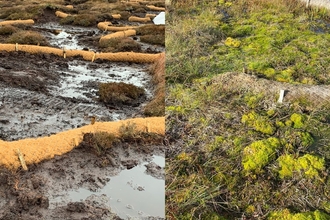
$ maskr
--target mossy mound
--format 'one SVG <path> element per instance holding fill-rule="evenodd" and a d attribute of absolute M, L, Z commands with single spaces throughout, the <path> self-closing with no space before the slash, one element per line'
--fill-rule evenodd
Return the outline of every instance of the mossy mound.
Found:
<path fill-rule="evenodd" d="M 11 25 L 4 25 L 6 26 L 1 26 L 0 29 L 0 35 L 11 35 L 19 30 L 18 29 L 18 28 L 15 27 Z"/>
<path fill-rule="evenodd" d="M 145 93 L 144 89 L 143 89 L 131 84 L 127 84 L 122 82 L 119 83 L 113 82 L 109 83 L 100 83 L 99 90 L 100 101 L 110 105 L 119 105 L 123 104 L 128 105 L 133 105 L 138 103 L 138 99 L 145 95 Z"/>
<path fill-rule="evenodd" d="M 254 173 L 260 173 L 265 165 L 269 164 L 270 161 L 274 159 L 276 155 L 275 156 L 276 150 L 278 150 L 279 149 L 281 145 L 279 139 L 275 138 L 269 138 L 267 139 L 254 142 L 245 148 L 244 147 L 242 163 L 245 171 Z"/>
<path fill-rule="evenodd" d="M 70 24 L 74 25 L 87 27 L 89 26 L 93 26 L 97 24 L 98 20 L 98 19 L 97 15 L 89 14 L 80 14 L 76 15 L 68 16 L 66 17 L 61 19 L 60 22 L 62 24 Z"/>
<path fill-rule="evenodd" d="M 165 35 L 163 34 L 159 34 L 161 35 L 145 35 L 140 37 L 141 42 L 143 42 L 151 44 L 165 46 Z"/>
<path fill-rule="evenodd" d="M 164 36 L 165 30 L 165 25 L 146 25 L 136 28 L 137 35 L 152 35 L 163 34 Z"/>
<path fill-rule="evenodd" d="M 128 52 L 141 52 L 141 45 L 132 39 L 127 37 L 123 38 L 111 38 L 107 40 L 104 40 L 99 43 L 100 48 L 104 48 L 103 51 L 106 52 L 123 52 L 127 51 Z"/>
<path fill-rule="evenodd" d="M 295 159 L 293 155 L 282 155 L 282 156 L 278 158 L 279 166 L 280 167 L 279 174 L 280 178 L 292 178 L 295 173 L 296 175 L 300 173 L 304 175 L 309 178 L 319 178 L 319 172 L 325 170 L 325 163 L 324 158 L 320 158 L 320 157 L 309 154 L 305 154 L 304 156 L 296 158 Z"/>
<path fill-rule="evenodd" d="M 313 212 L 296 213 L 292 213 L 287 209 L 285 209 L 285 210 L 273 212 L 269 214 L 267 220 L 292 220 L 302 220 L 306 219 L 311 220 L 325 220 L 330 219 L 330 215 L 320 211 L 321 210 L 316 210 Z"/>
<path fill-rule="evenodd" d="M 9 43 L 28 44 L 33 45 L 48 46 L 49 44 L 44 36 L 43 36 L 37 32 L 31 31 L 19 31 L 12 34 L 12 35 L 7 38 L 6 42 Z"/>

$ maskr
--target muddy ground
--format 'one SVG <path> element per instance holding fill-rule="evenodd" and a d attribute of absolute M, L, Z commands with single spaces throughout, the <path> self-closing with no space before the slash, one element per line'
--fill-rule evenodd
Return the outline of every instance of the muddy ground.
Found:
<path fill-rule="evenodd" d="M 36 165 L 30 165 L 28 171 L 17 171 L 14 175 L 4 170 L 0 171 L 0 194 L 2 199 L 0 201 L 0 219 L 6 220 L 29 219 L 68 219 L 72 220 L 77 219 L 131 219 L 120 217 L 115 214 L 111 207 L 111 193 L 108 195 L 104 194 L 98 195 L 93 193 L 101 189 L 109 183 L 111 184 L 112 178 L 123 170 L 131 169 L 144 161 L 146 169 L 145 175 L 150 175 L 154 178 L 164 180 L 165 176 L 164 172 L 164 168 L 151 161 L 153 155 L 164 156 L 164 147 L 162 144 L 156 145 L 142 145 L 131 143 L 121 143 L 108 150 L 104 155 L 98 156 L 88 148 L 88 143 L 84 142 L 74 150 L 66 154 L 41 163 Z M 79 188 L 87 189 L 91 194 L 84 200 L 72 202 L 67 191 L 81 189 Z M 147 213 L 139 212 L 140 217 L 130 218 L 132 219 L 164 219 L 156 216 L 148 216 Z M 133 190 L 138 190 L 142 193 L 149 190 L 149 187 L 139 186 Z M 128 209 L 132 209 L 132 205 L 128 204 L 124 204 Z M 140 202 L 148 205 L 148 201 L 142 201 Z M 118 203 L 120 199 L 115 200 L 117 201 L 112 201 Z"/>
<path fill-rule="evenodd" d="M 0 138 L 4 140 L 16 140 L 29 137 L 40 137 L 50 135 L 65 130 L 76 128 L 90 123 L 90 117 L 95 116 L 98 121 L 111 121 L 134 117 L 142 116 L 142 104 L 148 101 L 151 97 L 144 96 L 137 100 L 131 105 L 121 106 L 105 105 L 98 100 L 98 86 L 101 81 L 116 81 L 127 68 L 136 66 L 143 70 L 148 68 L 146 64 L 114 63 L 104 62 L 100 60 L 93 63 L 89 62 L 83 61 L 77 63 L 77 59 L 70 58 L 64 59 L 54 55 L 44 54 L 33 55 L 22 52 L 0 52 Z M 139 77 L 144 84 L 145 88 L 151 91 L 150 76 L 137 72 L 135 77 Z M 104 69 L 107 78 L 103 79 L 95 73 L 93 78 L 79 69 L 83 67 L 90 73 L 99 69 Z M 73 88 L 62 86 L 65 84 L 80 84 L 80 87 L 68 94 Z M 88 75 L 85 80 L 78 81 L 84 74 Z M 135 72 L 126 77 L 134 77 Z M 112 73 L 110 69 L 118 69 Z M 70 70 L 68 63 L 71 63 Z M 124 78 L 123 81 L 130 81 Z M 73 72 L 72 68 L 77 68 Z"/>
<path fill-rule="evenodd" d="M 143 106 L 152 99 L 154 89 L 148 74 L 149 64 L 141 64 L 120 62 L 116 63 L 99 60 L 92 62 L 85 61 L 81 58 L 64 58 L 49 54 L 29 54 L 22 52 L 9 52 L 0 51 L 0 139 L 7 141 L 12 141 L 30 137 L 34 138 L 48 136 L 63 131 L 79 127 L 91 123 L 91 119 L 95 117 L 97 121 L 112 121 L 143 116 Z M 165 184 L 164 165 L 159 165 L 153 161 L 154 156 L 158 156 L 165 161 L 164 147 L 161 140 L 158 144 L 124 143 L 117 144 L 99 157 L 83 143 L 70 152 L 39 164 L 29 165 L 29 171 L 18 170 L 14 174 L 4 169 L 0 169 L 0 220 L 19 219 L 160 219 L 164 219 L 163 210 L 157 214 L 151 212 L 156 204 L 151 198 L 156 197 L 165 202 L 164 186 L 158 187 L 160 190 L 152 195 L 148 195 L 152 190 L 152 185 L 134 185 L 131 180 L 125 184 L 126 191 L 122 193 L 123 197 L 136 192 L 150 197 L 137 202 L 145 204 L 144 210 L 129 202 L 120 205 L 122 199 L 116 197 L 115 205 L 112 199 L 112 190 L 106 191 L 115 179 L 122 173 L 140 167 L 144 173 L 139 175 L 141 179 L 159 180 L 161 184 Z M 59 24 L 60 19 L 56 17 L 53 10 L 46 9 L 33 26 L 18 26 L 19 29 L 37 31 L 47 38 L 49 46 L 70 49 L 97 50 L 99 37 L 107 33 L 97 30 L 96 26 L 86 27 Z M 98 86 L 102 82 L 126 82 L 141 87 L 146 91 L 145 95 L 128 105 L 106 105 L 99 101 Z M 141 45 L 141 52 L 152 53 L 164 52 L 164 47 L 142 43 L 137 36 L 132 39 Z M 72 197 L 74 190 L 79 194 L 80 190 L 87 192 L 88 196 L 78 201 Z M 118 24 L 127 25 L 133 25 L 137 24 L 119 20 Z M 58 29 L 62 30 L 61 34 L 53 34 Z M 0 37 L 0 42 L 4 42 L 7 37 Z M 127 190 L 127 184 L 130 186 L 131 191 Z M 158 205 L 161 210 L 165 205 Z"/>

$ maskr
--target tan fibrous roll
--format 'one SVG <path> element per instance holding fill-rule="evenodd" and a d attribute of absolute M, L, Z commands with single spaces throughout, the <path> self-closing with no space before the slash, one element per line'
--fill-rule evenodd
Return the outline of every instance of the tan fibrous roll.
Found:
<path fill-rule="evenodd" d="M 121 17 L 121 15 L 119 14 L 112 14 L 112 17 L 115 19 L 120 19 Z"/>
<path fill-rule="evenodd" d="M 56 11 L 55 14 L 56 16 L 61 18 L 65 18 L 69 16 L 69 14 L 59 11 Z"/>
<path fill-rule="evenodd" d="M 72 5 L 67 5 L 64 7 L 72 9 L 75 7 Z"/>
<path fill-rule="evenodd" d="M 154 14 L 146 14 L 145 17 L 148 17 L 152 19 L 156 17 L 158 15 Z"/>
<path fill-rule="evenodd" d="M 138 53 L 130 52 L 108 53 L 94 53 L 93 51 L 75 50 L 68 50 L 57 48 L 33 45 L 6 44 L 0 44 L 0 51 L 5 51 L 9 52 L 16 51 L 22 51 L 33 54 L 41 53 L 54 54 L 63 57 L 73 57 L 80 56 L 89 61 L 93 61 L 97 59 L 101 59 L 113 61 L 124 62 L 148 63 L 153 63 L 159 58 L 160 54 L 154 54 Z"/>
<path fill-rule="evenodd" d="M 151 21 L 150 17 L 140 18 L 141 17 L 131 16 L 128 18 L 128 21 L 135 22 L 150 22 Z"/>
<path fill-rule="evenodd" d="M 148 8 L 153 11 L 165 11 L 165 8 L 161 7 L 157 7 L 152 5 L 147 5 Z"/>
<path fill-rule="evenodd" d="M 106 31 L 109 26 L 112 26 L 112 23 L 110 22 L 99 22 L 97 26 L 100 30 Z"/>
<path fill-rule="evenodd" d="M 142 53 L 126 52 L 119 52 L 117 53 L 102 53 L 96 54 L 96 59 L 100 59 L 114 61 L 132 62 L 139 63 L 152 63 L 156 61 L 159 58 L 160 54 L 146 54 Z"/>
<path fill-rule="evenodd" d="M 0 51 L 4 51 L 9 52 L 16 51 L 16 45 L 14 44 L 1 44 L 0 47 Z"/>
<path fill-rule="evenodd" d="M 97 26 L 100 30 L 105 31 L 122 31 L 135 29 L 139 27 L 140 26 L 130 26 L 120 27 L 112 26 L 112 23 L 110 22 L 99 22 Z"/>
<path fill-rule="evenodd" d="M 109 26 L 107 29 L 107 31 L 113 31 L 117 32 L 118 31 L 133 30 L 139 27 L 137 26 L 127 26 L 123 27 Z"/>
<path fill-rule="evenodd" d="M 32 45 L 18 45 L 18 51 L 22 51 L 27 52 L 33 54 L 42 53 L 53 54 L 61 56 L 63 53 L 64 52 L 60 49 L 48 47 Z"/>
<path fill-rule="evenodd" d="M 6 25 L 21 24 L 34 24 L 34 20 L 30 19 L 26 19 L 28 20 L 12 20 L 4 21 L 0 22 L 0 26 Z"/>
<path fill-rule="evenodd" d="M 22 51 L 27 52 L 33 54 L 41 53 L 54 54 L 60 56 L 64 55 L 63 54 L 63 50 L 62 49 L 47 47 L 43 46 L 31 45 L 17 45 L 17 51 Z M 1 44 L 0 46 L 0 50 L 2 48 Z M 16 49 L 12 50 L 15 51 L 15 50 Z M 15 45 L 14 46 L 15 48 Z"/>
<path fill-rule="evenodd" d="M 118 32 L 106 35 L 100 38 L 100 42 L 102 42 L 102 41 L 111 39 L 116 38 L 122 38 L 130 36 L 135 36 L 136 34 L 136 30 L 127 30 L 125 31 L 118 31 Z"/>
<path fill-rule="evenodd" d="M 35 138 L 31 138 L 15 141 L 4 141 L 0 140 L 0 167 L 7 167 L 8 169 L 15 170 L 19 168 L 22 165 L 17 157 L 17 149 L 19 149 L 24 158 L 26 165 L 35 164 L 47 159 L 51 159 L 56 155 L 61 155 L 70 151 L 83 140 L 83 135 L 87 133 L 102 132 L 106 132 L 118 136 L 120 135 L 120 129 L 122 125 L 126 125 L 130 123 L 135 123 L 137 131 L 146 131 L 160 134 L 161 135 L 165 135 L 165 117 L 153 117 L 149 118 L 134 118 L 121 121 L 107 122 L 96 122 L 92 125 L 88 125 L 78 128 L 57 133 L 48 137 Z"/>

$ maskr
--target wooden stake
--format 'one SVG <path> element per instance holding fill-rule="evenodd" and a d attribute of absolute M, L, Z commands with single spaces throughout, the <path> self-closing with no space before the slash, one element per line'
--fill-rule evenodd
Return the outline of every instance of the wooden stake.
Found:
<path fill-rule="evenodd" d="M 17 149 L 17 153 L 21 164 L 23 169 L 26 171 L 28 170 L 28 169 L 25 162 L 23 155 L 20 151 L 21 150 Z"/>

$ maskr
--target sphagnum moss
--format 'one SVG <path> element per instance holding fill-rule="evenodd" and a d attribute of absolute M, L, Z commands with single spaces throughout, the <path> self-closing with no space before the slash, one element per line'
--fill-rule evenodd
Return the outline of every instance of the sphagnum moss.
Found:
<path fill-rule="evenodd" d="M 325 14 L 321 15 L 319 11 L 307 10 L 296 1 L 275 0 L 231 1 L 220 1 L 218 7 L 211 2 L 200 4 L 194 1 L 187 5 L 181 1 L 179 8 L 174 8 L 167 21 L 167 102 L 167 134 L 170 146 L 167 153 L 167 169 L 166 207 L 168 219 L 221 218 L 233 219 L 246 218 L 271 219 L 282 218 L 281 214 L 273 214 L 282 210 L 289 219 L 304 217 L 315 219 L 326 217 L 330 213 L 326 202 L 328 198 L 326 192 L 330 191 L 327 165 L 330 158 L 328 139 L 330 138 L 328 119 L 329 106 L 319 107 L 307 102 L 304 96 L 296 99 L 290 104 L 276 104 L 277 98 L 262 94 L 246 93 L 245 89 L 227 85 L 226 80 L 218 81 L 217 74 L 242 71 L 261 77 L 284 82 L 326 84 L 330 81 L 323 73 L 328 71 L 328 56 L 325 52 L 329 46 L 329 36 L 326 32 L 314 33 L 316 14 L 324 23 Z M 239 48 L 228 44 L 230 38 L 240 42 Z M 287 210 L 291 207 L 296 210 Z"/>

